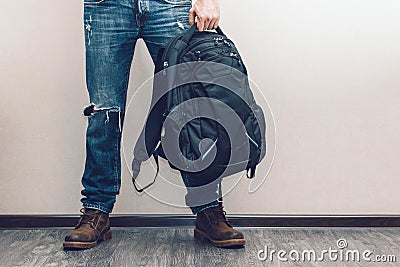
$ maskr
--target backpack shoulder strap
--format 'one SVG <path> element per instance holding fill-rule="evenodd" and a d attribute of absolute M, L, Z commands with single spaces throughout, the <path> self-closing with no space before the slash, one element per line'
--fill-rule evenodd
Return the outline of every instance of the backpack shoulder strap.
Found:
<path fill-rule="evenodd" d="M 159 170 L 159 168 L 158 153 L 156 149 L 154 153 L 153 152 L 153 157 L 156 163 L 157 167 L 156 173 L 154 177 L 152 182 L 142 188 L 139 188 L 136 183 L 136 181 L 137 175 L 136 175 L 132 175 L 132 182 L 136 191 L 140 193 L 155 183 L 156 177 L 158 176 Z M 134 159 L 132 163 L 132 170 L 137 169 L 137 166 L 134 166 L 134 163 L 139 161 L 134 161 L 136 160 Z M 139 162 L 139 168 L 137 172 L 136 172 L 138 175 L 139 172 L 141 163 Z"/>

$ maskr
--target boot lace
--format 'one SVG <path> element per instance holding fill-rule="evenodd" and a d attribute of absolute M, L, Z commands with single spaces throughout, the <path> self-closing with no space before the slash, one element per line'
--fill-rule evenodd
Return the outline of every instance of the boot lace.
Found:
<path fill-rule="evenodd" d="M 217 212 L 210 213 L 212 217 L 212 221 L 216 223 L 217 225 L 219 222 L 223 222 L 225 223 L 229 226 L 232 227 L 232 226 L 228 220 L 227 221 L 226 215 L 226 211 L 223 210 L 223 206 L 221 205 L 215 208 L 215 210 Z"/>
<path fill-rule="evenodd" d="M 77 224 L 76 228 L 77 228 L 84 224 L 88 224 L 89 225 L 93 228 L 95 228 L 95 221 L 97 216 L 96 216 L 98 212 L 97 211 L 93 211 L 82 208 L 80 211 L 82 214 Z"/>

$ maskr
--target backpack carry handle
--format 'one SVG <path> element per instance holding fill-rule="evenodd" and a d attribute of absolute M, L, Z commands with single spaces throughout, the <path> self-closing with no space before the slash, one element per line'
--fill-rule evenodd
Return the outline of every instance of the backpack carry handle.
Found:
<path fill-rule="evenodd" d="M 182 36 L 181 41 L 182 41 L 187 44 L 188 44 L 191 39 L 196 31 L 197 29 L 197 23 L 194 23 L 190 29 Z M 215 29 L 218 34 L 225 36 L 225 35 L 219 26 Z"/>

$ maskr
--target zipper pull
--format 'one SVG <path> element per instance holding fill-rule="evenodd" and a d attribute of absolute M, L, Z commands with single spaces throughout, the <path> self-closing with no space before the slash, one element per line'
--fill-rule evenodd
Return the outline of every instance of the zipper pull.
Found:
<path fill-rule="evenodd" d="M 231 47 L 231 44 L 226 40 L 224 40 L 224 44 L 228 46 L 229 47 Z"/>
<path fill-rule="evenodd" d="M 214 42 L 215 40 L 214 45 L 217 46 L 218 46 L 223 39 L 223 37 L 214 37 Z"/>
<path fill-rule="evenodd" d="M 201 52 L 198 50 L 194 51 L 194 52 L 196 56 L 198 61 L 201 61 L 200 54 Z"/>
<path fill-rule="evenodd" d="M 164 61 L 163 64 L 164 69 L 163 70 L 163 74 L 165 77 L 166 73 L 166 67 L 167 69 L 169 65 L 168 62 L 169 61 Z"/>
<path fill-rule="evenodd" d="M 239 64 L 241 65 L 241 63 L 242 65 L 241 60 L 237 53 L 235 53 L 231 52 L 229 56 L 237 59 Z"/>

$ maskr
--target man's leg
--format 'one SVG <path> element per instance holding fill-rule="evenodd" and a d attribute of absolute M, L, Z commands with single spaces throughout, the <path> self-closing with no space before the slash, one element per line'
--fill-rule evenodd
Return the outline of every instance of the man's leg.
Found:
<path fill-rule="evenodd" d="M 196 239 L 201 241 L 206 240 L 210 241 L 214 246 L 221 247 L 240 247 L 245 244 L 244 235 L 240 232 L 234 229 L 225 216 L 226 213 L 223 209 L 221 183 L 222 178 L 218 178 L 215 180 L 210 182 L 204 181 L 199 181 L 197 176 L 192 175 L 188 172 L 181 171 L 182 177 L 187 188 L 187 194 L 185 198 L 187 204 L 196 216 L 194 235 Z"/>
<path fill-rule="evenodd" d="M 218 199 L 222 200 L 221 195 L 220 180 L 216 181 L 209 186 L 204 193 L 204 199 L 195 188 L 204 184 L 195 179 L 190 173 L 181 171 L 181 175 L 187 188 L 186 202 L 196 216 L 195 238 L 200 240 L 207 239 L 212 242 L 213 245 L 221 247 L 228 247 L 244 245 L 245 241 L 242 233 L 234 229 L 230 223 L 226 219 L 222 204 Z M 145 41 L 154 62 L 155 62 L 159 49 L 173 38 L 189 29 L 189 13 L 191 6 L 191 0 L 138 0 L 147 12 L 144 17 L 142 29 L 142 36 Z"/>
<path fill-rule="evenodd" d="M 131 63 L 138 34 L 138 28 L 134 17 L 135 11 L 131 0 L 108 0 L 104 1 L 92 0 L 85 0 L 84 9 L 84 17 L 86 60 L 86 82 L 91 104 L 84 111 L 84 115 L 89 119 L 86 134 L 86 162 L 82 180 L 83 188 L 82 192 L 83 214 L 75 229 L 65 238 L 64 247 L 69 248 L 87 248 L 95 246 L 98 241 L 111 238 L 108 214 L 112 211 L 115 200 L 120 188 L 121 163 L 120 154 L 120 144 L 125 108 L 128 83 Z"/>
<path fill-rule="evenodd" d="M 154 63 L 156 62 L 156 59 L 159 49 L 166 44 L 172 39 L 178 35 L 183 33 L 189 29 L 189 12 L 192 5 L 190 0 L 137 0 L 143 6 L 146 11 L 143 17 L 143 27 L 142 36 L 147 46 Z M 204 203 L 195 206 L 189 205 L 193 213 L 195 214 L 209 207 L 215 207 L 219 205 L 216 200 L 218 197 L 210 201 L 212 203 Z M 188 188 L 188 197 L 192 194 L 190 187 L 192 186 L 190 174 L 181 172 L 183 180 Z M 219 187 L 215 187 L 216 190 Z"/>
<path fill-rule="evenodd" d="M 86 53 L 86 81 L 91 105 L 84 110 L 84 115 L 88 117 L 88 125 L 86 135 L 86 162 L 82 182 L 84 188 L 82 201 L 83 207 L 96 209 L 108 213 L 112 211 L 115 200 L 120 188 L 120 144 L 125 108 L 130 69 L 138 33 L 138 29 L 134 17 L 134 8 L 131 0 L 108 0 L 96 5 L 85 4 L 84 17 Z"/>

